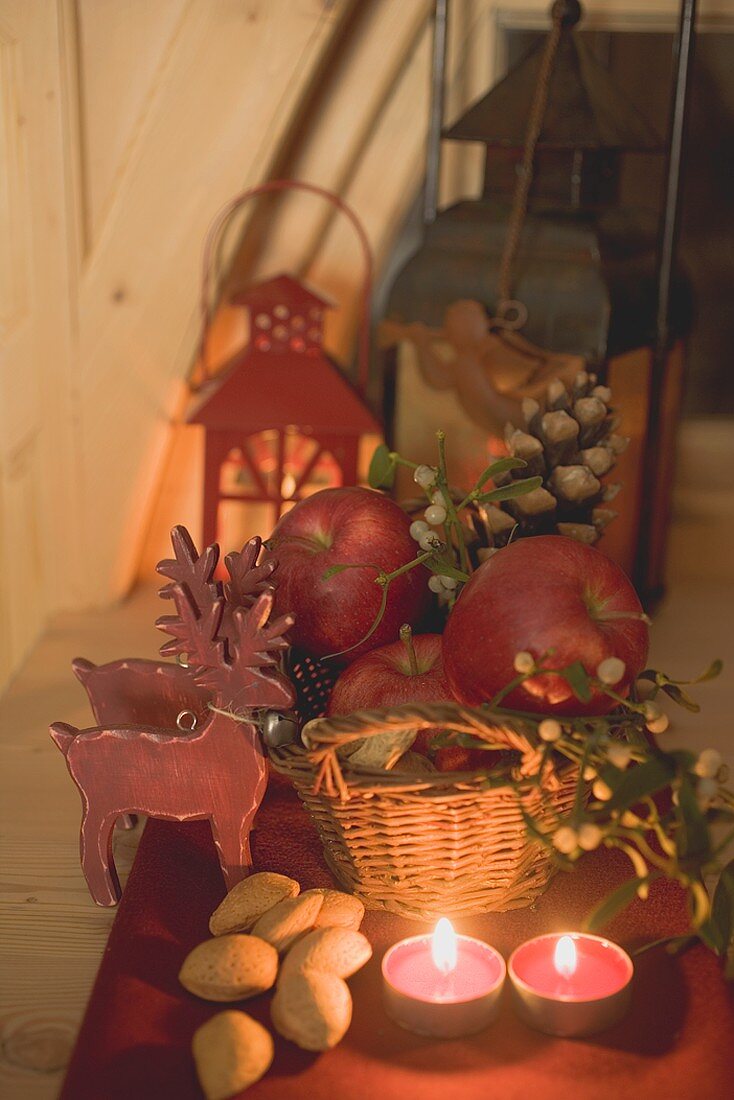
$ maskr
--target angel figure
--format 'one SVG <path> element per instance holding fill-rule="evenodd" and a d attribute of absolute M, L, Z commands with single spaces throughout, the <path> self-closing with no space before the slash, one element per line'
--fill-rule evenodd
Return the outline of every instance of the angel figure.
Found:
<path fill-rule="evenodd" d="M 463 409 L 472 421 L 493 436 L 501 438 L 506 424 L 522 425 L 521 401 L 528 397 L 537 399 L 544 395 L 549 382 L 556 378 L 568 385 L 585 365 L 584 357 L 546 351 L 490 318 L 482 304 L 473 300 L 460 300 L 447 306 L 441 329 L 433 329 L 420 322 L 404 325 L 388 321 L 380 326 L 380 342 L 384 347 L 405 339 L 413 343 L 421 376 L 428 386 L 437 390 L 454 390 Z"/>

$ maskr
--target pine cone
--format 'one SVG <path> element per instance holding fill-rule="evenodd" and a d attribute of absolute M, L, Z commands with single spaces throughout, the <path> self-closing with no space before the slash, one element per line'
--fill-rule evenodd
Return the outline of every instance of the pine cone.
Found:
<path fill-rule="evenodd" d="M 596 375 L 582 371 L 577 374 L 570 392 L 558 379 L 548 385 L 545 410 L 534 399 L 524 399 L 522 407 L 525 431 L 509 423 L 504 431 L 509 453 L 526 461 L 527 467 L 500 475 L 495 484 L 504 485 L 512 480 L 541 475 L 544 485 L 525 495 L 498 505 L 477 506 L 473 523 L 483 545 L 476 553 L 478 560 L 483 560 L 495 549 L 505 545 L 517 525 L 516 537 L 552 533 L 569 536 L 589 544 L 595 543 L 615 514 L 606 506 L 621 486 L 602 482 L 630 441 L 615 433 L 619 420 L 611 406 L 611 392 L 608 387 L 597 385 Z"/>

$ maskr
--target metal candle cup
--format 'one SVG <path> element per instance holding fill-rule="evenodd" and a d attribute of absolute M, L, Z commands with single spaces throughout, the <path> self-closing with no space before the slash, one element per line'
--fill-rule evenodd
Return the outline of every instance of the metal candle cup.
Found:
<path fill-rule="evenodd" d="M 578 933 L 565 935 L 552 934 L 538 937 L 523 944 L 514 951 L 507 965 L 517 1012 L 529 1025 L 547 1034 L 563 1037 L 581 1037 L 605 1030 L 619 1021 L 628 1010 L 634 969 L 630 957 L 621 947 L 601 937 Z"/>
<path fill-rule="evenodd" d="M 416 936 L 400 941 L 387 951 L 382 961 L 383 991 L 385 1007 L 390 1017 L 401 1026 L 417 1034 L 447 1039 L 476 1033 L 484 1029 L 496 1016 L 506 973 L 506 965 L 501 955 L 487 943 L 472 937 L 455 934 L 449 922 L 442 918 L 433 935 Z"/>

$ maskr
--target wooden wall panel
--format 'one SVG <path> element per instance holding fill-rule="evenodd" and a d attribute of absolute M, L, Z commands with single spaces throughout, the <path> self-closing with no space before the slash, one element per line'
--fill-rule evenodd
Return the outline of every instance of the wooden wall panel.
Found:
<path fill-rule="evenodd" d="M 176 36 L 182 25 L 189 0 L 115 0 L 74 0 L 77 31 L 80 129 L 82 140 L 81 154 L 84 162 L 84 230 L 88 247 L 94 243 L 103 227 L 107 211 L 113 202 L 118 183 L 134 150 L 137 136 L 143 127 L 148 109 L 152 106 L 158 85 L 166 79 L 166 72 L 173 55 Z"/>

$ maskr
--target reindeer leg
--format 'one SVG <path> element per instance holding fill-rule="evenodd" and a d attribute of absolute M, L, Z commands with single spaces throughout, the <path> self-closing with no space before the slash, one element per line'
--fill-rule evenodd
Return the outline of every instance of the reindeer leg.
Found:
<path fill-rule="evenodd" d="M 224 813 L 220 819 L 214 816 L 210 819 L 214 842 L 227 889 L 228 891 L 252 871 L 252 860 L 249 842 L 249 822 L 232 820 L 229 814 Z"/>
<path fill-rule="evenodd" d="M 86 813 L 82 822 L 80 838 L 81 863 L 88 887 L 94 901 L 101 906 L 115 906 L 120 899 L 121 891 L 112 853 L 112 835 L 116 814 L 101 816 Z"/>

